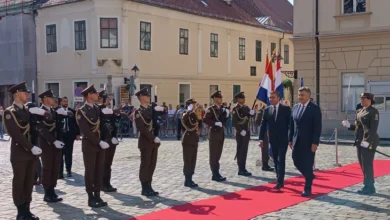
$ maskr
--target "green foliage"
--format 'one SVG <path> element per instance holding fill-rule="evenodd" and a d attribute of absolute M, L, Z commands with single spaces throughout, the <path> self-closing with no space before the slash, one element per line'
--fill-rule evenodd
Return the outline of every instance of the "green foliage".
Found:
<path fill-rule="evenodd" d="M 289 79 L 285 79 L 285 81 L 284 79 L 282 83 L 284 87 L 284 88 L 291 89 L 292 89 L 293 85 L 292 81 Z"/>

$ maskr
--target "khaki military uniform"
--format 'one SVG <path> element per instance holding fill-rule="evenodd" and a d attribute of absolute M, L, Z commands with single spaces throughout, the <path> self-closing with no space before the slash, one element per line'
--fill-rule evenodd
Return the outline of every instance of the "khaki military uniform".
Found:
<path fill-rule="evenodd" d="M 17 207 L 25 205 L 29 205 L 32 200 L 32 193 L 38 156 L 34 156 L 31 151 L 34 146 L 31 140 L 30 131 L 30 114 L 26 108 L 13 104 L 4 111 L 3 116 L 3 122 L 8 133 L 12 139 L 11 142 L 10 158 L 13 170 L 12 193 L 14 203 Z"/>
<path fill-rule="evenodd" d="M 105 150 L 103 150 L 99 144 L 101 140 L 100 137 L 100 110 L 98 106 L 94 105 L 84 104 L 76 113 L 76 117 L 80 130 L 83 135 L 82 142 L 82 147 L 83 157 L 85 169 L 85 184 L 87 193 L 100 192 L 102 188 L 103 174 L 104 168 Z"/>
<path fill-rule="evenodd" d="M 351 125 L 350 130 L 355 130 L 355 141 L 354 145 L 357 147 L 357 151 L 358 159 L 364 175 L 364 186 L 374 186 L 374 179 L 373 162 L 377 146 L 379 145 L 380 139 L 377 133 L 378 128 L 379 124 L 379 113 L 377 109 L 372 106 L 366 108 L 362 108 L 358 110 L 356 115 L 355 124 Z M 361 146 L 361 141 L 365 141 L 369 143 L 369 147 L 365 148 Z"/>
<path fill-rule="evenodd" d="M 249 107 L 245 105 L 240 106 L 242 105 L 236 104 L 238 105 L 233 108 L 232 115 L 233 113 L 232 122 L 234 127 L 236 131 L 236 137 L 237 147 L 236 152 L 237 162 L 239 169 L 239 171 L 246 171 L 246 164 L 248 149 L 250 138 L 250 109 Z M 246 131 L 246 135 L 242 137 L 241 133 L 243 130 Z"/>
<path fill-rule="evenodd" d="M 187 178 L 187 176 L 191 176 L 194 174 L 196 163 L 199 138 L 198 131 L 198 120 L 196 114 L 192 111 L 188 111 L 184 113 L 181 122 L 185 130 L 182 137 L 183 157 L 184 164 L 183 171 L 184 174 Z"/>

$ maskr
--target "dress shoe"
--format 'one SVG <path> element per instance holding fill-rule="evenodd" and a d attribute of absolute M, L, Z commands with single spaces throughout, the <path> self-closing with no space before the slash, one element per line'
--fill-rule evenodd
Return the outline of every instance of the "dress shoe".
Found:
<path fill-rule="evenodd" d="M 217 182 L 221 182 L 226 181 L 226 177 L 218 176 L 212 176 L 212 180 Z"/>
<path fill-rule="evenodd" d="M 148 186 L 150 191 L 155 195 L 159 195 L 159 192 L 155 191 L 154 190 L 151 185 L 151 182 L 148 182 Z"/>
<path fill-rule="evenodd" d="M 67 173 L 67 177 L 72 177 L 72 173 L 70 171 L 68 172 Z"/>
<path fill-rule="evenodd" d="M 104 207 L 108 205 L 108 203 L 102 200 L 100 196 L 100 192 L 99 191 L 94 193 L 94 197 L 96 202 L 99 207 Z"/>
<path fill-rule="evenodd" d="M 198 184 L 194 183 L 196 182 L 190 181 L 185 181 L 184 186 L 186 187 L 195 188 L 193 187 L 198 187 Z"/>
<path fill-rule="evenodd" d="M 58 196 L 55 192 L 54 187 L 52 190 L 51 188 L 51 193 L 52 197 L 53 197 L 59 201 L 63 201 L 63 199 Z"/>
<path fill-rule="evenodd" d="M 278 183 L 272 188 L 279 190 L 284 187 L 284 184 L 280 184 Z"/>
<path fill-rule="evenodd" d="M 154 194 L 156 193 L 150 189 L 149 184 L 148 182 L 143 182 L 145 183 L 141 183 L 142 187 L 141 195 L 149 197 L 155 196 L 158 194 Z"/>
<path fill-rule="evenodd" d="M 108 186 L 104 186 L 102 191 L 107 192 L 116 192 L 117 190 L 117 188 L 112 187 L 114 186 L 109 185 Z"/>
<path fill-rule="evenodd" d="M 363 189 L 358 191 L 359 194 L 364 195 L 371 195 L 376 193 L 376 190 L 374 186 L 364 186 Z"/>
<path fill-rule="evenodd" d="M 241 170 L 243 171 L 239 171 L 238 174 L 238 175 L 243 176 L 250 176 L 253 174 L 251 173 L 246 170 Z"/>
<path fill-rule="evenodd" d="M 301 196 L 304 197 L 308 197 L 312 195 L 311 189 L 305 189 L 304 192 L 302 192 Z"/>
<path fill-rule="evenodd" d="M 26 208 L 25 204 L 24 204 L 17 206 L 17 213 L 16 220 L 29 220 L 31 219 L 28 213 L 27 206 Z"/>
<path fill-rule="evenodd" d="M 262 167 L 262 170 L 265 171 L 269 172 L 274 171 L 274 168 L 268 167 Z"/>
<path fill-rule="evenodd" d="M 25 204 L 26 208 L 26 213 L 30 219 L 31 220 L 39 220 L 39 217 L 35 216 L 32 212 L 31 214 L 30 207 L 30 203 L 26 202 Z"/>

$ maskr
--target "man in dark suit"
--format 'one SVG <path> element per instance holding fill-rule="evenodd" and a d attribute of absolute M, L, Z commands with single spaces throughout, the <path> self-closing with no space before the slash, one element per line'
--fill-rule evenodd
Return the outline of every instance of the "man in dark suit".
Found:
<path fill-rule="evenodd" d="M 75 139 L 76 140 L 80 140 L 80 130 L 76 122 L 76 112 L 75 110 L 68 107 L 68 97 L 64 97 L 60 99 L 59 106 L 58 108 L 62 108 L 66 111 L 69 112 L 69 116 L 60 116 L 63 123 L 62 133 L 63 137 L 62 138 L 64 142 L 65 146 L 62 150 L 61 163 L 59 175 L 59 179 L 63 179 L 64 178 L 63 174 L 64 170 L 64 161 L 65 163 L 67 173 L 67 177 L 71 177 L 72 175 L 71 171 L 72 165 L 73 147 Z"/>
<path fill-rule="evenodd" d="M 295 166 L 302 174 L 305 178 L 305 186 L 302 195 L 304 197 L 310 196 L 313 179 L 315 178 L 313 171 L 314 159 L 319 143 L 322 126 L 322 116 L 320 107 L 310 101 L 311 90 L 307 87 L 302 87 L 297 91 L 299 92 L 298 97 L 300 104 L 297 104 L 293 107 L 292 114 L 290 121 L 289 146 L 293 149 L 292 155 Z"/>
<path fill-rule="evenodd" d="M 286 154 L 288 146 L 288 133 L 291 111 L 289 107 L 284 105 L 280 104 L 280 95 L 277 91 L 273 91 L 270 95 L 270 101 L 271 105 L 267 107 L 264 111 L 262 122 L 260 128 L 260 147 L 264 148 L 263 143 L 264 138 L 268 127 L 269 138 L 269 142 L 271 146 L 272 153 L 275 164 L 275 168 L 277 176 L 277 183 L 275 189 L 279 190 L 284 187 L 285 165 Z"/>

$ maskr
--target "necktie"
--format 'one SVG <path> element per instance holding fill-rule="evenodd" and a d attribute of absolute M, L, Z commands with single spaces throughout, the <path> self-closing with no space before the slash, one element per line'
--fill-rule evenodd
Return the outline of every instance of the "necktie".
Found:
<path fill-rule="evenodd" d="M 277 109 L 275 105 L 273 107 L 273 112 L 272 116 L 274 120 L 275 121 L 276 121 L 276 117 L 277 113 L 276 115 Z"/>
<path fill-rule="evenodd" d="M 303 105 L 302 104 L 298 115 L 298 119 L 300 119 L 301 118 L 304 111 L 305 106 Z"/>

